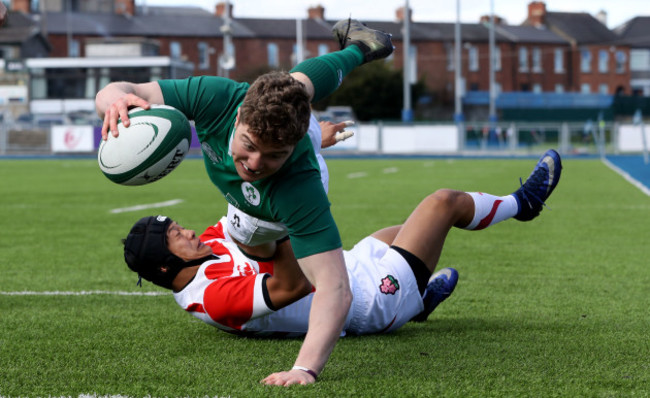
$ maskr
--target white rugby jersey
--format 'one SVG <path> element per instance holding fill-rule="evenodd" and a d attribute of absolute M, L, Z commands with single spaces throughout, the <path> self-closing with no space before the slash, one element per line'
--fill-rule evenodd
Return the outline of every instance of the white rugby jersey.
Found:
<path fill-rule="evenodd" d="M 307 332 L 309 315 L 313 293 L 277 311 L 272 310 L 264 296 L 263 279 L 273 273 L 273 263 L 252 260 L 244 255 L 225 233 L 223 225 L 227 222 L 225 216 L 219 223 L 208 228 L 200 237 L 201 241 L 210 246 L 217 257 L 202 264 L 191 282 L 182 291 L 173 294 L 177 302 L 183 309 L 205 322 L 227 332 L 245 335 L 288 337 L 303 335 Z M 344 251 L 345 261 L 354 298 L 343 329 L 343 335 L 347 333 L 360 334 L 388 332 L 399 328 L 422 310 L 423 306 L 414 275 L 403 257 L 383 243 L 373 238 L 365 238 L 349 251 Z"/>
<path fill-rule="evenodd" d="M 174 295 L 177 302 L 181 307 L 203 321 L 226 331 L 237 331 L 245 329 L 244 325 L 249 319 L 274 312 L 264 300 L 262 285 L 263 279 L 266 274 L 272 274 L 273 268 L 272 263 L 252 260 L 244 255 L 235 244 L 226 240 L 222 222 L 210 227 L 199 237 L 201 241 L 212 248 L 213 253 L 217 256 L 212 260 L 207 261 L 200 266 L 195 277 L 184 289 Z"/>

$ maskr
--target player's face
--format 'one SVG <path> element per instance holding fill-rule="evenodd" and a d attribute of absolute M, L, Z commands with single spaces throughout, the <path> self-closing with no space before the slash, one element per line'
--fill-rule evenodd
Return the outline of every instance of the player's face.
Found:
<path fill-rule="evenodd" d="M 284 146 L 276 146 L 266 145 L 258 141 L 254 135 L 248 132 L 247 126 L 240 123 L 237 126 L 232 144 L 232 157 L 239 176 L 245 181 L 250 182 L 261 180 L 277 172 L 284 164 L 293 152 L 294 146 L 290 145 Z"/>
<path fill-rule="evenodd" d="M 175 255 L 186 261 L 190 261 L 202 258 L 212 254 L 212 249 L 200 241 L 193 230 L 186 229 L 182 227 L 175 222 L 172 222 L 167 231 L 167 241 L 168 249 Z"/>

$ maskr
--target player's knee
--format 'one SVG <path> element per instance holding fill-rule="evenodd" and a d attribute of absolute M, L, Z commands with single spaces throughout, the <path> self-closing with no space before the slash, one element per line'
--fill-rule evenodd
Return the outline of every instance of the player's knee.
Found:
<path fill-rule="evenodd" d="M 449 189 L 440 189 L 435 192 L 427 197 L 427 199 L 431 206 L 437 209 L 446 210 L 453 209 L 460 197 L 463 192 Z"/>

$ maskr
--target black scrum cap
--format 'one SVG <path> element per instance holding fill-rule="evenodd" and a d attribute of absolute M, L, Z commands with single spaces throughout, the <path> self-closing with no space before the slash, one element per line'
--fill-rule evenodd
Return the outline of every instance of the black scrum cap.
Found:
<path fill-rule="evenodd" d="M 172 289 L 172 282 L 178 273 L 186 264 L 183 260 L 170 252 L 167 246 L 167 230 L 172 221 L 169 217 L 158 215 L 160 216 L 150 216 L 142 218 L 133 225 L 124 243 L 124 258 L 129 268 L 143 278 L 165 288 Z M 166 266 L 166 270 L 161 270 L 162 266 Z"/>

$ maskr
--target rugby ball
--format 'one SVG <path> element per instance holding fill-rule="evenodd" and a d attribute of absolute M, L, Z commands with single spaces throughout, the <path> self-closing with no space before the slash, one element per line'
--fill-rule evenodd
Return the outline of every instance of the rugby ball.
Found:
<path fill-rule="evenodd" d="M 118 121 L 118 138 L 108 133 L 108 139 L 101 142 L 98 152 L 98 161 L 100 169 L 107 178 L 116 183 L 124 185 L 142 185 L 154 182 L 166 176 L 178 166 L 184 158 L 189 149 L 191 141 L 191 130 L 189 122 L 185 115 L 175 108 L 164 105 L 152 105 L 150 109 L 135 108 L 128 111 L 130 122 L 129 128 L 124 126 Z"/>

